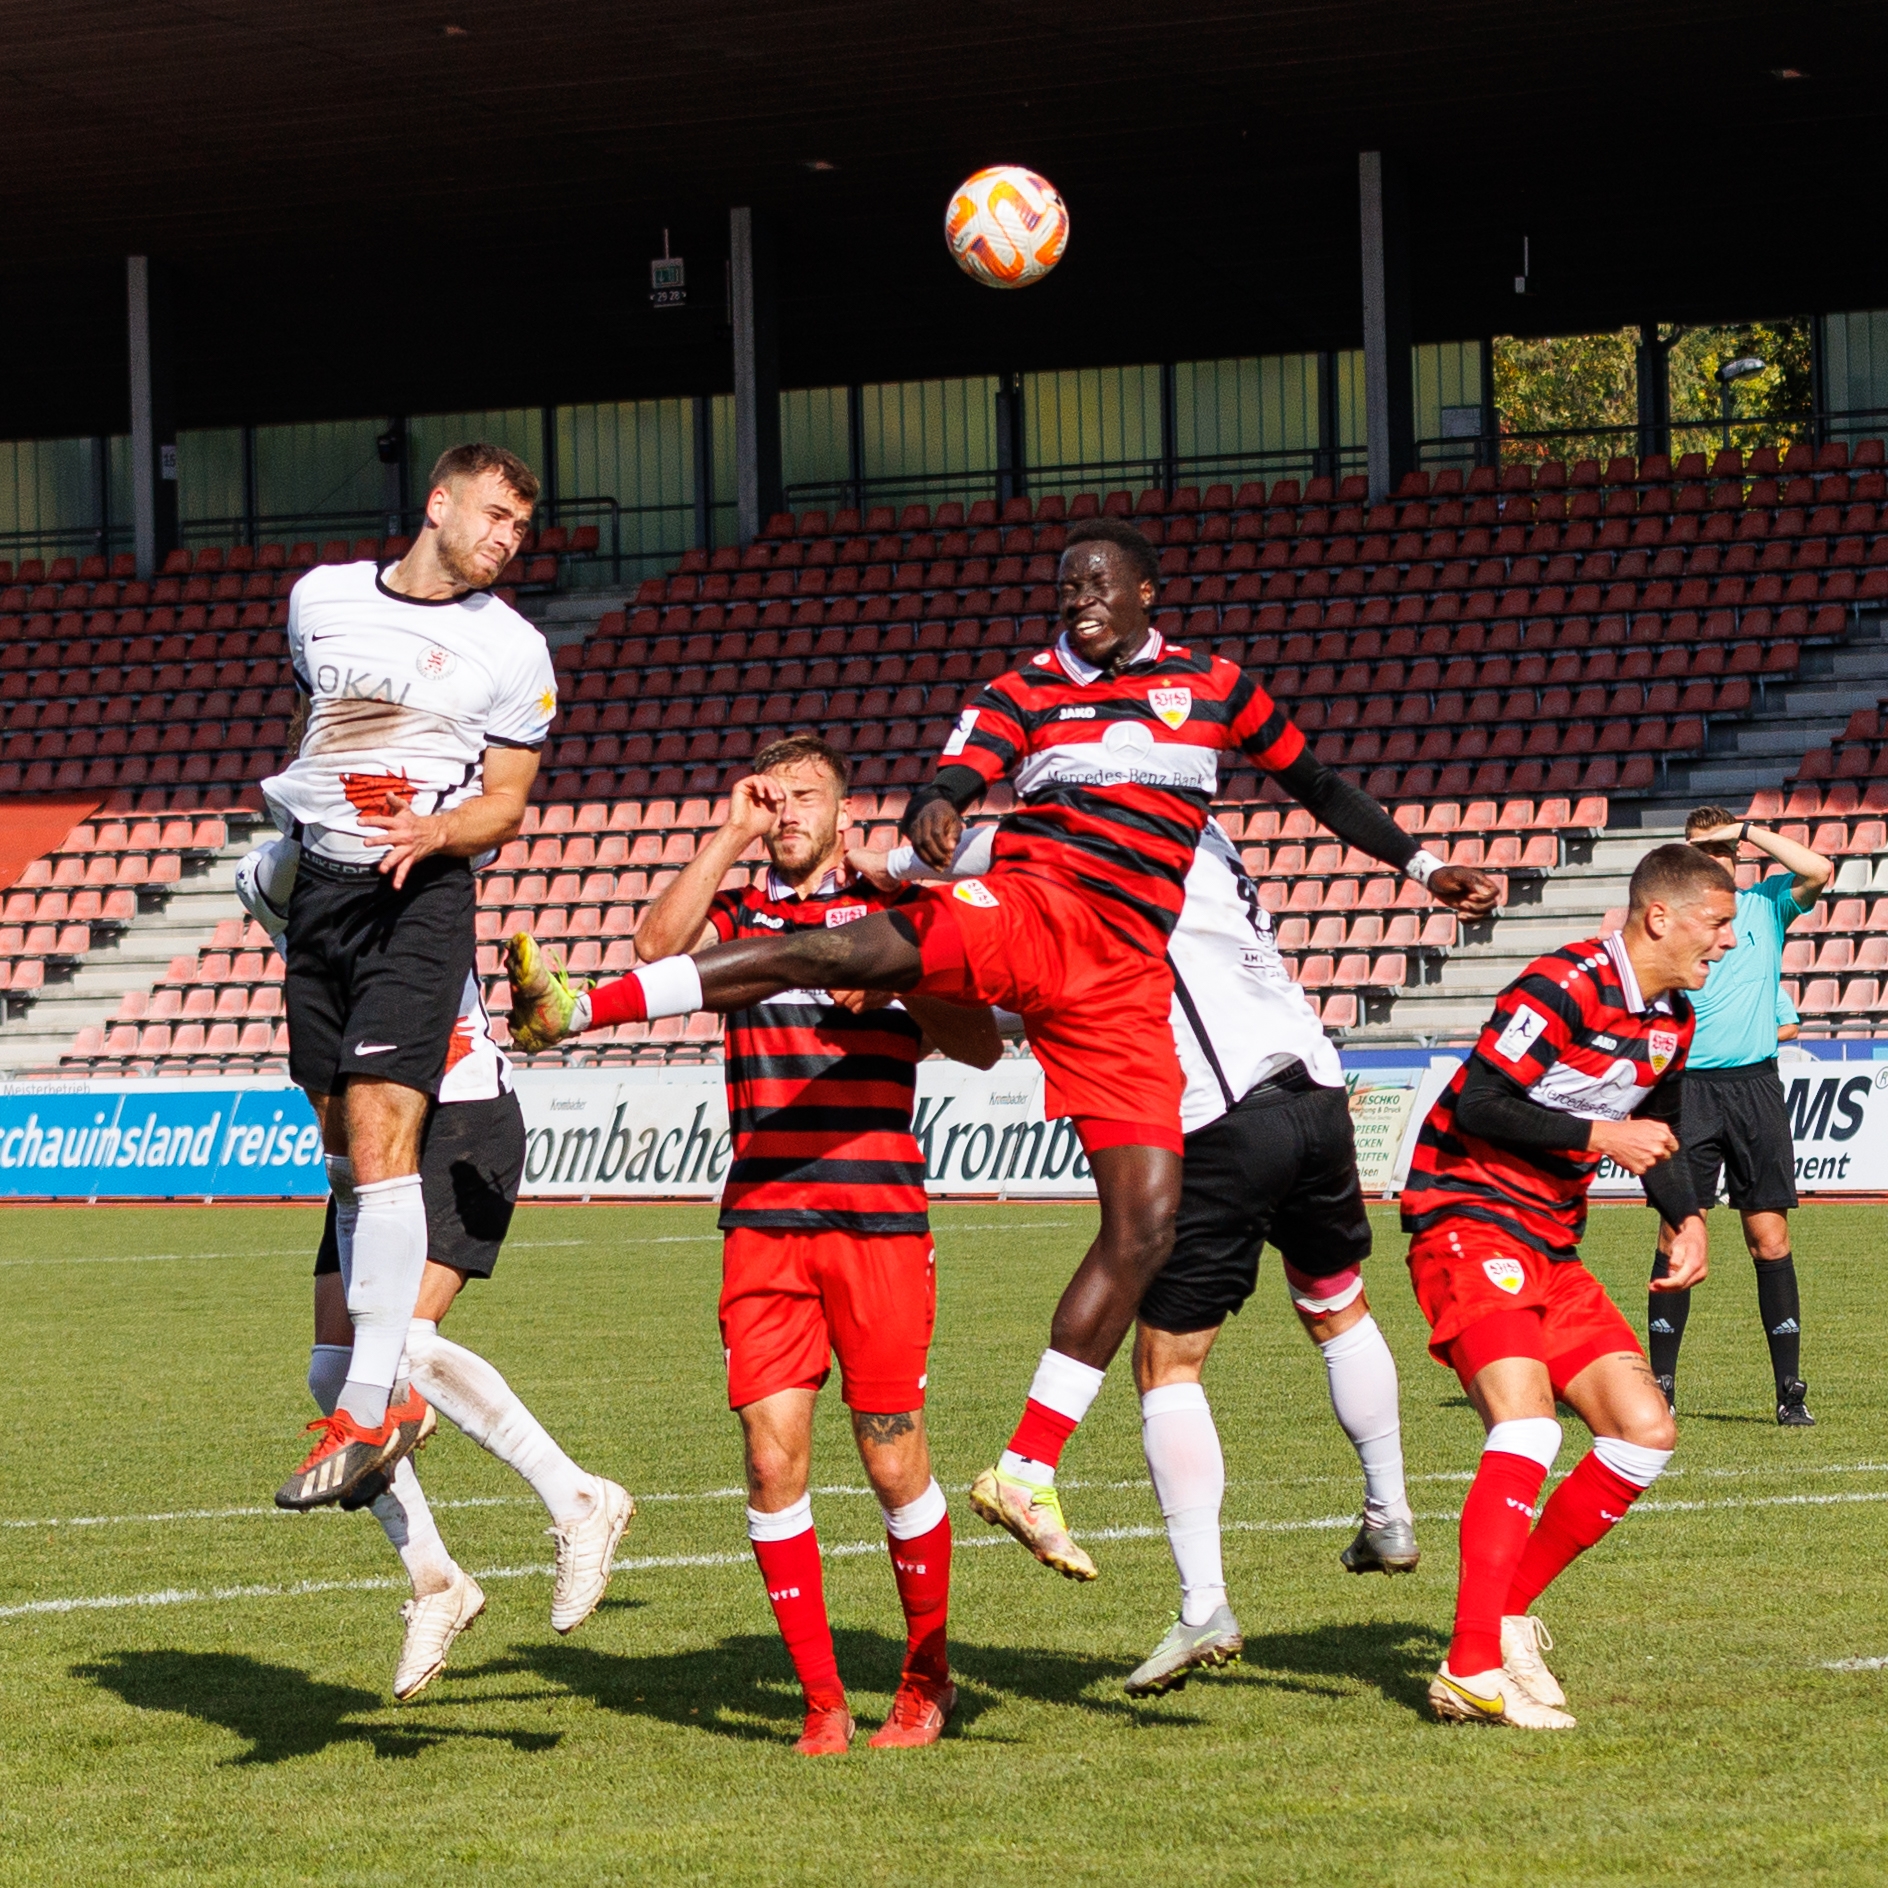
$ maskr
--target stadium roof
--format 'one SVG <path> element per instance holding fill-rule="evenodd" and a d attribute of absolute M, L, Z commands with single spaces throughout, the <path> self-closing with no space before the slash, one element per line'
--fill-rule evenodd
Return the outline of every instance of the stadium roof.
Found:
<path fill-rule="evenodd" d="M 123 254 L 144 251 L 176 264 L 181 425 L 706 391 L 729 384 L 721 285 L 729 205 L 749 201 L 777 218 L 783 263 L 782 381 L 799 384 L 1356 345 L 1360 328 L 1355 154 L 1379 146 L 1409 159 L 1416 333 L 1426 340 L 1888 304 L 1888 257 L 1862 234 L 1888 24 L 1879 6 L 1678 0 L 1210 5 L 1099 0 L 1079 14 L 1035 0 L 969 9 L 873 2 L 494 5 L 487 0 L 230 0 L 213 11 L 156 0 L 0 0 L 8 58 L 0 164 L 6 356 L 0 371 L 0 436 L 118 430 L 125 424 Z M 1020 295 L 978 289 L 948 261 L 939 230 L 950 185 L 990 161 L 1023 161 L 1053 178 L 1072 207 L 1072 248 L 1054 278 Z M 651 311 L 646 268 L 667 227 L 690 269 L 688 310 Z M 1526 237 L 1532 292 L 1513 292 Z"/>

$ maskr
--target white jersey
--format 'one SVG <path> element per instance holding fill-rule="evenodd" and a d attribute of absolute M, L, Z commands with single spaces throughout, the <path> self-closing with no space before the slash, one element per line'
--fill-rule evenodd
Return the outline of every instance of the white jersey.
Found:
<path fill-rule="evenodd" d="M 539 748 L 556 712 L 555 679 L 546 642 L 535 627 L 496 596 L 482 591 L 447 600 L 412 599 L 386 588 L 374 562 L 314 568 L 291 591 L 287 642 L 296 681 L 311 703 L 299 754 L 283 772 L 261 783 L 277 823 L 319 854 L 351 862 L 372 861 L 387 849 L 380 830 L 360 824 L 360 815 L 388 812 L 387 795 L 397 793 L 423 815 L 445 810 L 482 792 L 482 753 L 491 746 Z"/>
<path fill-rule="evenodd" d="M 1244 873 L 1236 848 L 1216 821 L 1208 819 L 1186 880 L 1184 907 L 1167 949 L 1177 986 L 1170 1016 L 1186 1085 L 1181 1106 L 1183 1132 L 1191 1133 L 1220 1117 L 1253 1088 L 1298 1060 L 1318 1084 L 1343 1087 L 1342 1062 L 1298 985 L 1291 981 L 1280 956 L 1271 920 Z"/>
<path fill-rule="evenodd" d="M 1182 911 L 1167 948 L 1177 987 L 1169 1016 L 1186 1085 L 1181 1106 L 1183 1132 L 1190 1133 L 1219 1118 L 1256 1086 L 1298 1060 L 1321 1086 L 1344 1087 L 1343 1064 L 1299 986 L 1290 979 L 1279 953 L 1270 915 L 1260 904 L 1233 843 L 1216 821 L 1208 818 L 1187 877 Z M 976 876 L 990 869 L 995 826 L 967 830 L 952 861 L 955 877 Z M 920 877 L 929 871 L 907 845 L 892 854 L 892 871 L 899 877 Z"/>

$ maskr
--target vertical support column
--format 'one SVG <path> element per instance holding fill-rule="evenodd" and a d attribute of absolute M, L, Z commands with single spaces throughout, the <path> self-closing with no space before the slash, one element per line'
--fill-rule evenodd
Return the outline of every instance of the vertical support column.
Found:
<path fill-rule="evenodd" d="M 692 475 L 695 548 L 706 551 L 713 547 L 712 395 L 698 395 L 692 399 Z"/>
<path fill-rule="evenodd" d="M 783 507 L 779 398 L 777 301 L 771 244 L 767 229 L 750 206 L 731 210 L 730 227 L 737 506 L 739 539 L 744 546 L 760 534 L 769 516 Z"/>
<path fill-rule="evenodd" d="M 1339 413 L 1337 355 L 1327 349 L 1317 354 L 1317 449 L 1314 461 L 1316 475 L 1330 478 L 1335 485 L 1340 470 L 1339 447 Z"/>
<path fill-rule="evenodd" d="M 169 285 L 162 268 L 146 256 L 127 257 L 128 356 L 130 391 L 134 539 L 139 576 L 154 576 L 167 553 L 178 544 L 178 514 Z"/>
<path fill-rule="evenodd" d="M 409 453 L 408 433 L 404 415 L 390 418 L 387 428 L 377 438 L 377 452 L 382 468 L 382 508 L 385 536 L 395 536 L 405 534 L 407 503 L 407 468 Z"/>
<path fill-rule="evenodd" d="M 91 440 L 91 466 L 94 516 L 96 520 L 95 551 L 98 556 L 110 558 L 111 515 L 110 442 L 106 436 L 97 436 Z"/>
<path fill-rule="evenodd" d="M 540 514 L 545 523 L 556 523 L 556 509 L 560 499 L 559 462 L 559 447 L 557 409 L 553 406 L 544 406 L 540 414 L 540 465 L 538 469 L 540 482 Z"/>
<path fill-rule="evenodd" d="M 999 376 L 994 405 L 997 465 L 997 494 L 999 506 L 1026 493 L 1025 444 L 1020 373 L 1008 372 Z"/>
<path fill-rule="evenodd" d="M 246 425 L 241 430 L 241 470 L 244 541 L 252 550 L 259 544 L 260 535 L 259 476 L 257 458 L 257 428 Z"/>
<path fill-rule="evenodd" d="M 1374 502 L 1391 496 L 1405 474 L 1415 468 L 1412 333 L 1404 182 L 1400 162 L 1384 152 L 1362 152 L 1359 157 L 1359 171 L 1366 413 L 1370 494 Z"/>
<path fill-rule="evenodd" d="M 1818 450 L 1830 437 L 1830 404 L 1827 380 L 1827 362 L 1824 315 L 1810 316 L 1812 403 L 1812 439 Z"/>
<path fill-rule="evenodd" d="M 1161 364 L 1159 372 L 1161 447 L 1160 482 L 1163 491 L 1171 493 L 1177 482 L 1177 381 L 1175 364 L 1169 361 Z"/>
<path fill-rule="evenodd" d="M 851 506 L 864 514 L 865 452 L 865 431 L 862 384 L 854 384 L 847 387 L 848 445 L 848 472 Z"/>
<path fill-rule="evenodd" d="M 1485 335 L 1478 342 L 1480 367 L 1481 415 L 1477 459 L 1478 466 L 1499 466 L 1499 417 L 1495 395 L 1493 338 Z"/>
<path fill-rule="evenodd" d="M 1640 337 L 1635 359 L 1638 427 L 1638 451 L 1641 458 L 1653 454 L 1669 454 L 1671 445 L 1669 383 L 1669 343 L 1660 338 L 1656 321 L 1640 323 Z"/>

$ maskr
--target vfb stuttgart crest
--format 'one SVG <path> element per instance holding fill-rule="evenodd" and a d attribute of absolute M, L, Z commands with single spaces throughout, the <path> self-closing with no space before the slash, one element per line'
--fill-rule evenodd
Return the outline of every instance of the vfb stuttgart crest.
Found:
<path fill-rule="evenodd" d="M 1677 1031 L 1655 1029 L 1648 1032 L 1647 1039 L 1648 1058 L 1655 1076 L 1661 1076 L 1675 1057 L 1678 1045 Z"/>
<path fill-rule="evenodd" d="M 1525 1281 L 1524 1269 L 1520 1261 L 1512 1258 L 1490 1258 L 1482 1262 L 1482 1268 L 1492 1284 L 1510 1295 L 1519 1294 Z"/>
<path fill-rule="evenodd" d="M 1148 690 L 1148 702 L 1156 717 L 1176 732 L 1189 717 L 1192 701 L 1191 688 L 1176 688 L 1155 688 Z"/>

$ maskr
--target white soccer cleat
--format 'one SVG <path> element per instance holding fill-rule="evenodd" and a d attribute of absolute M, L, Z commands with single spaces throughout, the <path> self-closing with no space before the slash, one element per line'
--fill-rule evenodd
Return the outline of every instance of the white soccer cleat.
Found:
<path fill-rule="evenodd" d="M 1576 1720 L 1567 1712 L 1541 1703 L 1528 1695 L 1502 1667 L 1471 1675 L 1454 1675 L 1445 1660 L 1429 1687 L 1428 1698 L 1432 1709 L 1442 1721 L 1502 1725 L 1532 1730 L 1561 1730 L 1575 1727 Z"/>
<path fill-rule="evenodd" d="M 571 1633 L 589 1617 L 604 1596 L 610 1576 L 614 1553 L 635 1511 L 631 1497 L 620 1485 L 597 1476 L 598 1497 L 586 1519 L 547 1529 L 555 1544 L 556 1562 L 550 1622 L 559 1634 Z"/>
<path fill-rule="evenodd" d="M 1553 1649 L 1553 1641 L 1544 1623 L 1537 1615 L 1503 1616 L 1501 1623 L 1501 1647 L 1504 1671 L 1540 1704 L 1562 1710 L 1568 1702 L 1563 1689 L 1544 1661 L 1541 1653 Z"/>
<path fill-rule="evenodd" d="M 393 1683 L 393 1696 L 402 1703 L 411 1700 L 438 1675 L 457 1636 L 471 1626 L 486 1606 L 485 1596 L 472 1577 L 457 1569 L 454 1583 L 443 1590 L 406 1601 L 401 1610 L 406 1629 Z"/>

